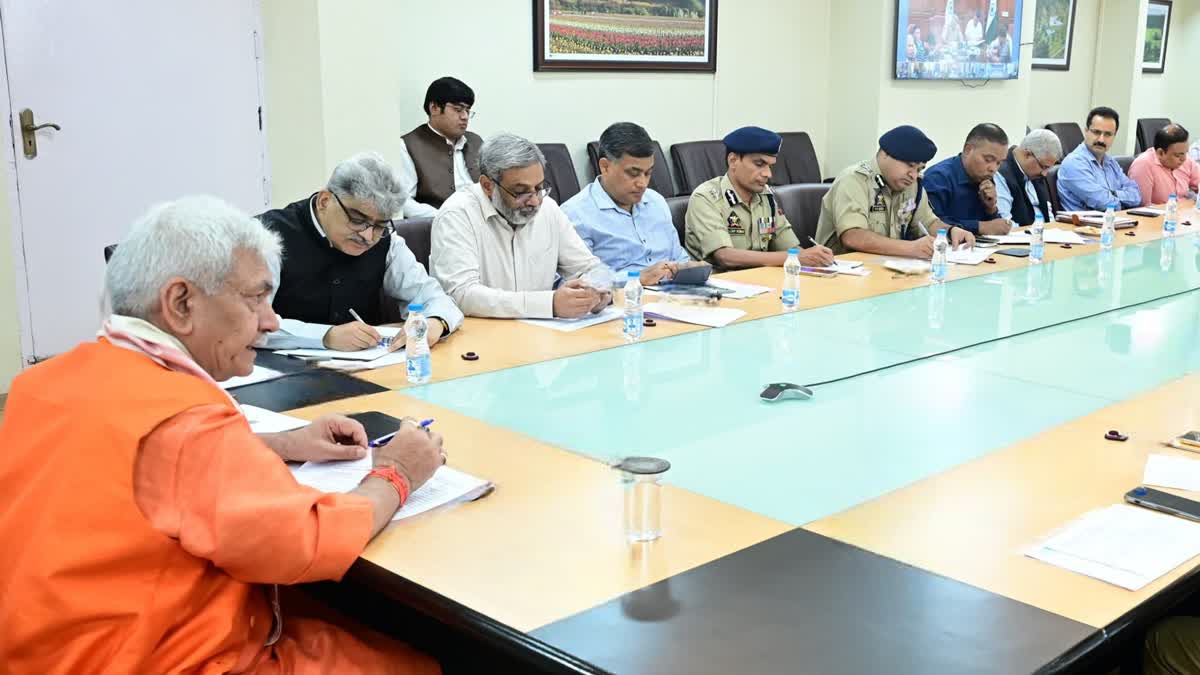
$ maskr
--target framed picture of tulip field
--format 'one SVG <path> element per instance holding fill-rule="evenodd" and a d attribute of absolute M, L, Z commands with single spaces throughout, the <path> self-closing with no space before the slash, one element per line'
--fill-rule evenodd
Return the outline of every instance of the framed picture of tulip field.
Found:
<path fill-rule="evenodd" d="M 534 0 L 534 71 L 686 71 L 715 72 L 717 0 Z"/>

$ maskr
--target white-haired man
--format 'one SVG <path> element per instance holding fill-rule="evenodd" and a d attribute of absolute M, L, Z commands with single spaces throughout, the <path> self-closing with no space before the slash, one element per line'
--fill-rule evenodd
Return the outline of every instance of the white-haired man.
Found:
<path fill-rule="evenodd" d="M 366 152 L 338 163 L 324 189 L 285 207 L 263 213 L 258 218 L 282 238 L 285 252 L 282 268 L 275 278 L 277 289 L 271 304 L 283 320 L 282 331 L 270 336 L 267 346 L 301 348 L 312 347 L 354 351 L 377 346 L 382 339 L 375 326 L 385 322 L 385 317 L 402 317 L 410 303 L 422 304 L 430 327 L 426 338 L 431 346 L 460 326 L 464 316 L 394 230 L 392 220 L 406 202 L 406 188 L 392 168 L 376 153 Z M 394 340 L 392 350 L 404 347 L 404 340 Z M 396 308 L 385 308 L 384 302 L 398 303 Z"/>
<path fill-rule="evenodd" d="M 453 194 L 442 206 L 433 223 L 430 271 L 467 315 L 497 318 L 575 318 L 599 311 L 611 302 L 612 272 L 590 251 L 558 204 L 548 196 L 544 172 L 545 158 L 535 144 L 512 134 L 500 134 L 485 142 L 480 152 L 480 182 Z M 565 281 L 555 289 L 555 281 L 560 275 Z"/>
<path fill-rule="evenodd" d="M 340 578 L 413 490 L 422 485 L 445 460 L 441 437 L 405 423 L 392 442 L 373 452 L 374 471 L 350 494 L 327 494 L 296 484 L 283 460 L 363 457 L 368 443 L 361 424 L 333 415 L 293 433 L 255 436 L 233 400 L 216 382 L 252 371 L 255 341 L 279 326 L 269 301 L 280 248 L 278 238 L 249 216 L 213 198 L 189 198 L 156 207 L 134 226 L 107 266 L 106 291 L 113 311 L 96 339 L 23 372 L 13 383 L 0 433 L 6 459 L 0 469 L 0 489 L 7 498 L 0 519 L 0 660 L 9 671 L 36 673 L 328 672 L 351 673 L 380 672 L 380 663 L 391 663 L 389 672 L 437 673 L 436 663 L 401 643 L 282 611 L 276 585 Z"/>
<path fill-rule="evenodd" d="M 1018 226 L 1027 226 L 1034 222 L 1036 213 L 1040 213 L 1046 223 L 1052 222 L 1054 218 L 1045 174 L 1062 159 L 1062 145 L 1057 135 L 1047 129 L 1038 129 L 1030 132 L 1018 146 L 1009 149 L 1007 158 L 1000 166 L 995 180 L 997 210 L 1001 217 Z"/>

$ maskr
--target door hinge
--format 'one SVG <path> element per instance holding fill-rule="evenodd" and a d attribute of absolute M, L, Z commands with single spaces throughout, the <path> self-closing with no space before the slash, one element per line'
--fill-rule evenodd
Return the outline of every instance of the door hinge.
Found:
<path fill-rule="evenodd" d="M 263 109 L 261 105 L 257 109 L 258 123 L 258 127 L 261 132 L 263 129 Z"/>

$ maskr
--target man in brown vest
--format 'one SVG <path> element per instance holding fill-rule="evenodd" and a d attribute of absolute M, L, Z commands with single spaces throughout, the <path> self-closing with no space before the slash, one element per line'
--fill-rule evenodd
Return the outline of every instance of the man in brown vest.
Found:
<path fill-rule="evenodd" d="M 463 82 L 453 77 L 444 77 L 436 80 L 428 87 L 423 108 L 429 120 L 402 137 L 397 170 L 408 186 L 409 194 L 403 209 L 404 218 L 432 217 L 451 194 L 476 182 L 479 177 L 479 153 L 482 142 L 481 136 L 467 131 L 469 121 L 475 114 L 471 109 L 475 98 L 473 90 Z"/>

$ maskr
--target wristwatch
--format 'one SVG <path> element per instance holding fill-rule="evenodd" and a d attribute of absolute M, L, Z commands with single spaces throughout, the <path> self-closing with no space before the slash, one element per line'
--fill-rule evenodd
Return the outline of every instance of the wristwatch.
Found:
<path fill-rule="evenodd" d="M 438 321 L 441 325 L 443 330 L 439 339 L 445 339 L 445 337 L 449 335 L 450 331 L 450 326 L 446 320 L 439 316 L 431 316 L 430 319 Z"/>

